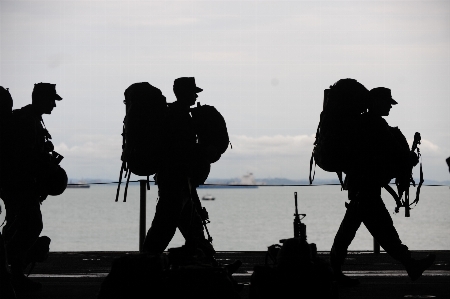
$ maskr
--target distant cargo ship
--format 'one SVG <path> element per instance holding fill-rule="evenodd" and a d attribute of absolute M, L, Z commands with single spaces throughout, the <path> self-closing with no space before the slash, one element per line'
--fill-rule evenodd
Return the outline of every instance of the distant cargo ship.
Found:
<path fill-rule="evenodd" d="M 248 173 L 244 175 L 243 175 L 240 181 L 239 182 L 235 181 L 228 184 L 213 184 L 201 185 L 197 188 L 258 188 L 258 186 L 254 178 L 253 173 Z"/>
<path fill-rule="evenodd" d="M 74 183 L 71 181 L 70 180 L 67 186 L 67 188 L 90 188 L 90 184 L 86 183 L 87 182 L 80 181 L 76 183 Z"/>

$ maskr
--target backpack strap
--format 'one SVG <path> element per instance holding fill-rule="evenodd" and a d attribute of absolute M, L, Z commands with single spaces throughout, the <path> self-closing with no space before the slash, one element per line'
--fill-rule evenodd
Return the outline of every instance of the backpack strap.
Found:
<path fill-rule="evenodd" d="M 398 194 L 393 189 L 390 185 L 386 184 L 386 185 L 382 187 L 393 197 L 397 205 L 395 209 L 395 213 L 397 213 L 399 212 L 399 208 L 402 207 L 401 199 L 400 198 Z"/>
<path fill-rule="evenodd" d="M 118 202 L 118 198 L 120 190 L 121 183 L 122 179 L 123 171 L 125 167 L 125 163 L 127 162 L 122 162 L 121 171 L 120 169 L 119 183 L 118 183 L 116 195 L 115 202 Z"/>
<path fill-rule="evenodd" d="M 344 183 L 342 176 L 342 171 L 338 171 L 340 172 L 336 172 L 340 182 L 341 186 L 341 191 L 343 190 L 347 190 L 347 189 Z"/>
<path fill-rule="evenodd" d="M 420 190 L 422 185 L 424 181 L 423 176 L 422 162 L 420 162 L 420 179 L 416 192 L 416 196 L 415 200 L 411 203 L 411 205 L 413 204 L 417 205 L 418 201 L 419 203 Z M 419 151 L 419 155 L 420 157 L 420 153 Z"/>
<path fill-rule="evenodd" d="M 120 173 L 118 186 L 117 189 L 115 202 L 118 202 L 118 198 L 121 184 L 122 180 L 123 172 L 124 168 L 125 170 L 127 169 L 126 160 L 124 156 L 124 152 L 126 142 L 125 135 L 126 135 L 125 128 L 125 121 L 126 117 L 125 117 L 123 122 L 124 122 L 123 126 L 122 137 L 122 153 L 121 160 L 123 161 L 121 167 Z"/>
<path fill-rule="evenodd" d="M 316 164 L 314 158 L 314 149 L 311 155 L 310 164 L 309 180 L 310 184 L 311 185 L 314 179 L 315 175 L 315 168 Z M 312 176 L 311 177 L 313 163 L 314 161 L 314 172 Z"/>
<path fill-rule="evenodd" d="M 311 155 L 310 164 L 310 170 L 309 177 L 310 185 L 311 185 L 314 179 L 315 175 L 315 170 L 316 162 L 314 158 L 314 156 L 315 146 L 317 145 L 317 141 L 319 134 L 322 121 L 322 112 L 321 111 L 319 123 L 317 128 L 316 131 L 314 146 L 314 148 Z M 314 160 L 314 172 L 312 176 L 311 177 L 312 170 L 312 166 Z"/>
<path fill-rule="evenodd" d="M 127 192 L 130 179 L 131 175 L 131 171 L 130 173 L 129 169 L 126 169 L 126 172 L 125 177 L 127 177 L 127 178 L 124 194 L 124 198 L 123 202 L 126 202 Z"/>

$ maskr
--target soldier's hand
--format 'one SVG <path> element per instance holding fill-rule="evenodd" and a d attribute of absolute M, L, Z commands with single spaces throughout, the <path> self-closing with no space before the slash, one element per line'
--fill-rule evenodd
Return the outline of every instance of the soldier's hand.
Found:
<path fill-rule="evenodd" d="M 208 145 L 205 150 L 207 159 L 209 163 L 213 163 L 217 161 L 220 157 L 220 154 L 215 146 L 211 145 Z"/>
<path fill-rule="evenodd" d="M 414 152 L 410 152 L 409 159 L 410 163 L 413 167 L 417 165 L 419 161 L 419 159 L 418 155 Z"/>
<path fill-rule="evenodd" d="M 209 219 L 209 215 L 205 207 L 204 207 L 201 209 L 200 216 L 203 221 L 205 221 Z"/>

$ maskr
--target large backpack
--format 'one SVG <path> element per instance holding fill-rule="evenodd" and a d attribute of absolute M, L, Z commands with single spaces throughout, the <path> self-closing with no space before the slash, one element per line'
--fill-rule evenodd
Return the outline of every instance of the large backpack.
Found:
<path fill-rule="evenodd" d="M 159 168 L 159 164 L 161 159 L 164 121 L 167 109 L 167 102 L 161 91 L 147 82 L 141 82 L 130 85 L 124 92 L 126 109 L 126 114 L 123 123 L 123 131 L 122 135 L 123 139 L 121 160 L 122 164 L 116 198 L 117 202 L 123 173 L 124 169 L 127 180 L 124 198 L 126 202 L 126 193 L 131 173 L 140 176 L 146 176 L 148 182 L 149 176 L 155 174 Z"/>
<path fill-rule="evenodd" d="M 361 121 L 361 116 L 367 109 L 369 97 L 369 91 L 360 83 L 354 79 L 341 79 L 324 91 L 324 95 L 323 110 L 320 115 L 320 121 L 317 129 L 315 142 L 310 162 L 310 175 L 309 177 L 311 185 L 314 178 L 314 173 L 311 177 L 312 168 L 314 160 L 319 167 L 328 172 L 337 172 L 342 185 L 342 172 L 346 173 L 356 166 L 360 151 L 358 147 L 358 141 L 363 133 L 360 123 Z"/>
<path fill-rule="evenodd" d="M 9 130 L 9 124 L 12 114 L 13 100 L 8 90 L 1 86 L 0 87 L 0 197 L 1 193 L 2 186 L 5 182 L 5 179 L 8 174 L 7 171 L 9 168 L 7 165 L 10 160 L 7 153 L 7 145 L 10 144 L 8 132 Z"/>
<path fill-rule="evenodd" d="M 211 163 L 217 162 L 221 156 L 227 149 L 230 142 L 225 120 L 221 114 L 215 107 L 208 105 L 201 105 L 197 102 L 197 107 L 191 109 L 194 124 L 198 139 L 198 143 L 200 147 L 204 147 L 213 146 L 216 151 L 209 161 Z"/>

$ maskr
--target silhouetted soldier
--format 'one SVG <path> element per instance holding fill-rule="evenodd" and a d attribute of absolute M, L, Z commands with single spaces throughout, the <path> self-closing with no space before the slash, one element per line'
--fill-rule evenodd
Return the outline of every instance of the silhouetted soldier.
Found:
<path fill-rule="evenodd" d="M 357 169 L 347 174 L 346 181 L 350 203 L 346 204 L 347 208 L 346 213 L 337 233 L 331 250 L 330 261 L 334 271 L 335 278 L 341 285 L 352 286 L 359 284 L 358 280 L 344 275 L 341 270 L 341 266 L 344 262 L 349 247 L 360 225 L 364 223 L 368 230 L 384 249 L 389 254 L 404 265 L 410 278 L 414 281 L 420 277 L 424 270 L 431 266 L 436 256 L 431 255 L 421 260 L 415 260 L 411 258 L 411 254 L 407 246 L 402 243 L 394 226 L 392 219 L 381 198 L 381 188 L 391 180 L 392 169 L 417 165 L 418 159 L 416 155 L 404 148 L 404 142 L 398 142 L 391 133 L 394 128 L 389 127 L 383 116 L 388 116 L 392 106 L 398 103 L 392 99 L 390 89 L 379 87 L 370 90 L 371 100 L 368 112 L 363 117 L 365 134 L 363 143 L 361 147 L 363 155 L 363 161 Z M 398 166 L 392 167 L 393 162 Z"/>
<path fill-rule="evenodd" d="M 8 163 L 7 152 L 7 145 L 9 141 L 8 133 L 9 131 L 11 117 L 12 113 L 13 101 L 11 96 L 8 90 L 0 86 L 0 198 L 1 196 L 1 188 L 4 184 L 7 173 L 6 169 L 8 168 L 6 164 Z"/>
<path fill-rule="evenodd" d="M 215 252 L 211 244 L 205 239 L 202 222 L 192 200 L 191 194 L 195 196 L 195 181 L 194 174 L 197 166 L 198 148 L 193 122 L 189 110 L 195 103 L 199 93 L 203 90 L 196 86 L 194 77 L 182 77 L 174 81 L 173 89 L 177 100 L 168 104 L 168 109 L 165 133 L 164 155 L 162 158 L 161 169 L 156 175 L 159 193 L 159 200 L 157 204 L 154 219 L 145 239 L 144 246 L 144 251 L 154 254 L 161 254 L 167 247 L 174 235 L 177 227 L 178 227 L 186 241 L 184 248 L 194 256 L 198 248 L 207 256 L 211 257 Z"/>
<path fill-rule="evenodd" d="M 50 141 L 51 137 L 46 129 L 42 119 L 42 114 L 50 114 L 56 106 L 56 101 L 63 99 L 56 93 L 55 84 L 45 83 L 34 84 L 32 95 L 32 104 L 25 106 L 18 110 L 14 110 L 11 122 L 11 145 L 10 158 L 14 166 L 8 170 L 7 183 L 3 188 L 2 195 L 6 208 L 6 224 L 3 230 L 3 236 L 6 242 L 6 249 L 9 262 L 11 266 L 12 280 L 15 288 L 33 291 L 41 288 L 41 284 L 30 279 L 24 275 L 24 269 L 37 252 L 47 250 L 50 240 L 47 236 L 39 238 L 43 225 L 40 205 L 47 195 L 43 190 L 42 179 L 45 175 L 45 171 L 52 171 L 55 166 L 51 163 L 49 154 L 54 148 Z"/>
<path fill-rule="evenodd" d="M 8 138 L 9 124 L 12 112 L 13 102 L 12 98 L 8 90 L 0 86 L 0 198 L 2 198 L 2 190 L 6 180 L 8 165 L 7 148 L 6 146 L 9 141 Z M 0 232 L 0 298 L 16 298 L 15 293 L 10 281 L 10 274 L 7 266 L 6 251 L 2 234 Z M 0 214 L 3 212 L 0 206 Z"/>

